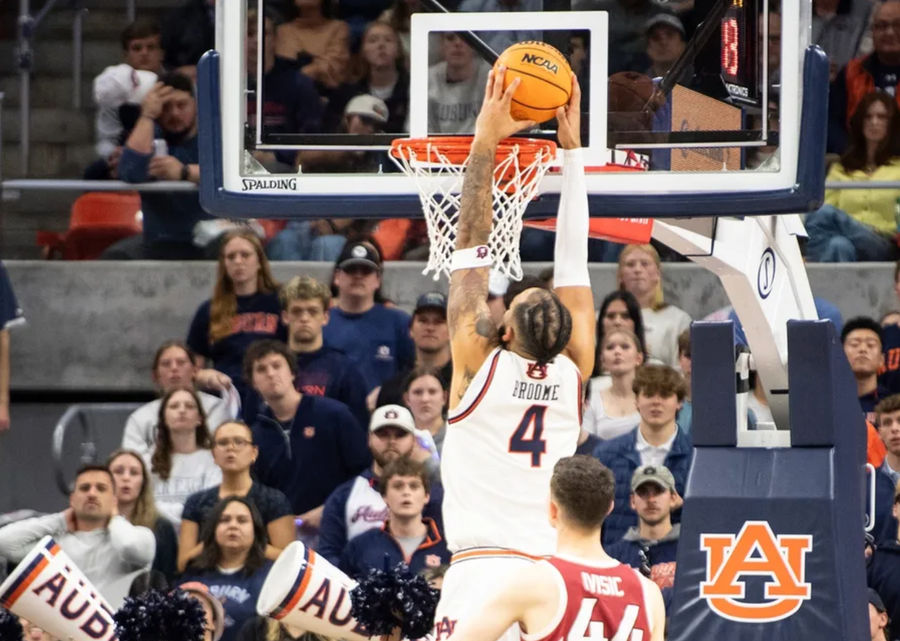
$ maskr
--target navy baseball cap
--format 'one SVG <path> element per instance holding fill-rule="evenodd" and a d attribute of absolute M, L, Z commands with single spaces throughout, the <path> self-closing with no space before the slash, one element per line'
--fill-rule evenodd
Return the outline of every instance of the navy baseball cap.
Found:
<path fill-rule="evenodd" d="M 879 594 L 872 588 L 868 588 L 868 603 L 872 604 L 876 609 L 880 613 L 886 613 L 886 608 Z"/>
<path fill-rule="evenodd" d="M 446 316 L 447 304 L 447 298 L 443 293 L 437 292 L 430 292 L 422 294 L 418 297 L 413 314 L 414 314 L 427 309 L 433 309 L 441 312 Z"/>
<path fill-rule="evenodd" d="M 363 241 L 361 242 L 346 242 L 336 262 L 337 268 L 342 270 L 350 267 L 357 266 L 368 267 L 375 270 L 380 271 L 382 262 L 379 253 L 371 243 Z"/>

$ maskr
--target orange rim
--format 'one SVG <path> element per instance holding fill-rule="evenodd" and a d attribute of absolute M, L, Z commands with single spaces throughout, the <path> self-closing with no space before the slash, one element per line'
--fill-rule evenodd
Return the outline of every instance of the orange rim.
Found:
<path fill-rule="evenodd" d="M 399 139 L 393 141 L 390 152 L 394 157 L 407 159 L 412 151 L 421 162 L 438 162 L 429 157 L 432 149 L 443 155 L 451 164 L 462 165 L 468 157 L 474 136 L 436 136 L 434 137 Z M 521 165 L 527 166 L 540 156 L 549 159 L 555 157 L 557 146 L 553 141 L 518 137 L 503 139 L 497 146 L 496 156 L 497 162 L 506 158 L 518 148 L 517 154 Z"/>

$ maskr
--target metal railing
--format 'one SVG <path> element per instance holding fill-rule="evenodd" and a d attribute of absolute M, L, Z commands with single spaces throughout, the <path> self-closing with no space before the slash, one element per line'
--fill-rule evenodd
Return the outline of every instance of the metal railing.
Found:
<path fill-rule="evenodd" d="M 19 14 L 17 22 L 17 44 L 15 50 L 16 63 L 19 73 L 20 97 L 19 113 L 20 125 L 20 166 L 22 175 L 27 175 L 30 158 L 30 95 L 31 75 L 34 64 L 34 41 L 37 30 L 44 19 L 60 0 L 47 0 L 38 12 L 32 16 L 29 0 L 19 0 Z M 72 29 L 72 77 L 73 81 L 72 104 L 74 109 L 80 109 L 82 105 L 83 28 L 83 21 L 88 11 L 85 5 L 85 0 L 66 0 L 70 8 L 74 10 Z M 135 20 L 135 0 L 125 0 L 125 11 L 128 22 Z"/>
<path fill-rule="evenodd" d="M 84 403 L 71 405 L 57 423 L 52 436 L 52 455 L 57 486 L 63 494 L 68 495 L 70 491 L 70 484 L 74 479 L 69 476 L 82 464 L 103 463 L 107 456 L 120 445 L 127 417 L 142 404 L 139 403 Z M 71 430 L 76 430 L 75 435 L 69 438 Z"/>
<path fill-rule="evenodd" d="M 112 180 L 51 179 L 11 179 L 0 181 L 0 193 L 11 191 L 127 191 L 150 192 L 189 192 L 198 190 L 198 184 L 187 181 L 158 181 L 138 183 L 130 183 L 122 181 Z"/>

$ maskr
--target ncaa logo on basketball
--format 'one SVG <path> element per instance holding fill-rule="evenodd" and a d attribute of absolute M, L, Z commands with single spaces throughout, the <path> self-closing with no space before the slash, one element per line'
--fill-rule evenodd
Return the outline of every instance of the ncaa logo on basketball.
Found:
<path fill-rule="evenodd" d="M 746 521 L 738 534 L 701 534 L 699 547 L 706 552 L 706 568 L 705 579 L 700 585 L 700 597 L 706 600 L 710 608 L 721 617 L 737 622 L 756 623 L 773 622 L 787 618 L 796 613 L 804 601 L 811 598 L 811 584 L 805 581 L 805 556 L 812 548 L 812 535 L 775 535 L 767 521 Z M 760 576 L 764 578 L 763 602 L 749 602 L 745 596 L 747 577 Z"/>
<path fill-rule="evenodd" d="M 521 61 L 538 66 L 542 67 L 554 73 L 559 73 L 559 66 L 551 61 L 544 58 L 544 57 L 537 55 L 528 53 L 524 53 Z"/>

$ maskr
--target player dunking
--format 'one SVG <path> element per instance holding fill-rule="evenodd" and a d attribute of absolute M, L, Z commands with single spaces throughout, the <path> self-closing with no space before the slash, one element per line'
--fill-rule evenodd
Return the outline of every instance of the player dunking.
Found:
<path fill-rule="evenodd" d="M 660 641 L 664 638 L 665 612 L 659 588 L 632 568 L 613 559 L 605 553 L 600 542 L 600 531 L 604 519 L 611 509 L 614 492 L 613 474 L 595 458 L 583 456 L 563 458 L 556 464 L 551 481 L 549 520 L 558 533 L 557 551 L 553 558 L 519 569 L 494 596 L 488 599 L 479 613 L 460 622 L 451 641 L 482 641 L 496 638 L 512 625 L 518 628 L 524 641 L 554 641 L 570 639 L 628 641 Z"/>
<path fill-rule="evenodd" d="M 492 226 L 492 180 L 497 142 L 535 123 L 512 120 L 509 107 L 518 79 L 503 92 L 503 67 L 489 76 L 464 179 L 455 251 L 452 258 L 448 317 L 453 365 L 448 429 L 442 452 L 443 512 L 448 545 L 454 555 L 444 582 L 435 622 L 435 638 L 446 639 L 458 621 L 475 612 L 504 575 L 553 552 L 557 535 L 545 518 L 550 477 L 555 463 L 575 450 L 581 419 L 581 381 L 592 371 L 594 355 L 594 310 L 587 266 L 588 208 L 580 146 L 580 90 L 573 74 L 571 102 L 558 110 L 558 135 L 565 157 L 555 250 L 554 291 L 531 287 L 513 299 L 498 332 L 486 303 L 491 259 L 487 245 Z M 510 627 L 510 639 L 518 640 L 518 631 Z"/>

